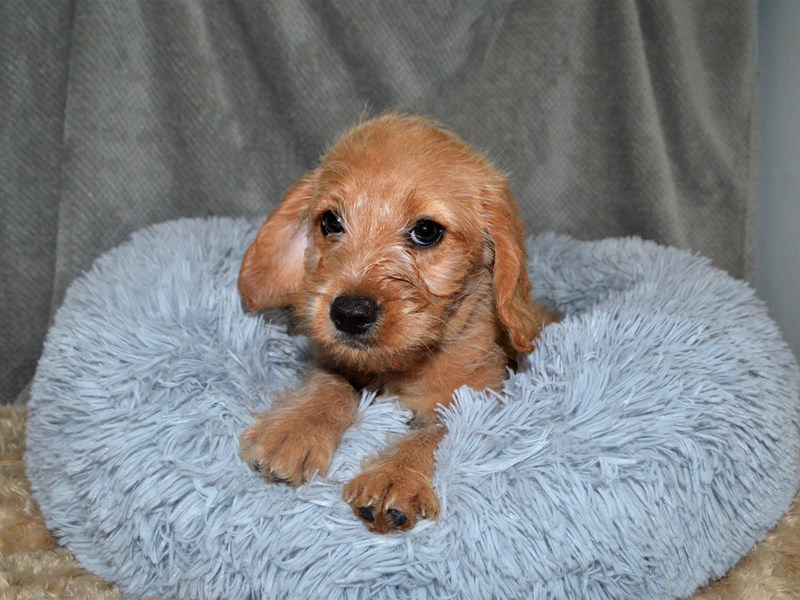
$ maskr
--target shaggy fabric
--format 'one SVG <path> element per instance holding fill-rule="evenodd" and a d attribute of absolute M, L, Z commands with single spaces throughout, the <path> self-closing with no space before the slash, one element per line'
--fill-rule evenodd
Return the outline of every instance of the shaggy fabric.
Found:
<path fill-rule="evenodd" d="M 121 600 L 122 596 L 117 589 L 81 568 L 70 552 L 56 546 L 55 540 L 49 535 L 32 500 L 28 483 L 24 476 L 23 461 L 25 421 L 25 408 L 0 408 L 0 600 Z M 692 596 L 693 600 L 796 600 L 800 595 L 800 497 L 796 496 L 791 509 L 765 539 L 761 542 L 726 576 L 699 590 Z"/>
<path fill-rule="evenodd" d="M 423 522 L 409 534 L 377 536 L 368 533 L 339 498 L 342 484 L 357 472 L 361 461 L 404 430 L 408 414 L 391 400 L 364 395 L 359 421 L 347 434 L 328 474 L 297 489 L 263 484 L 237 457 L 237 435 L 270 401 L 270 391 L 296 382 L 308 357 L 304 340 L 287 334 L 284 326 L 242 313 L 234 286 L 238 261 L 256 225 L 239 219 L 173 221 L 141 231 L 131 242 L 99 258 L 91 271 L 72 285 L 52 327 L 32 391 L 28 428 L 27 474 L 47 524 L 86 567 L 130 594 L 164 594 L 185 598 L 312 597 L 507 597 L 658 598 L 685 595 L 728 570 L 774 524 L 789 505 L 800 478 L 799 375 L 794 359 L 748 286 L 711 267 L 707 260 L 635 239 L 587 243 L 546 234 L 530 242 L 531 272 L 538 297 L 567 315 L 563 322 L 546 330 L 536 351 L 498 396 L 464 389 L 444 415 L 449 431 L 438 452 L 435 485 L 444 509 L 438 522 Z"/>

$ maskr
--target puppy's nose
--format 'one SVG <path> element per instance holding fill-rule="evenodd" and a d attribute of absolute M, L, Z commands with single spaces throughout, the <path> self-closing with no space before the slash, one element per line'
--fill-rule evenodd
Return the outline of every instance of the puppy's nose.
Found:
<path fill-rule="evenodd" d="M 376 301 L 367 297 L 342 295 L 335 298 L 330 307 L 330 318 L 338 330 L 351 335 L 356 335 L 366 333 L 376 321 L 378 312 L 378 306 Z"/>

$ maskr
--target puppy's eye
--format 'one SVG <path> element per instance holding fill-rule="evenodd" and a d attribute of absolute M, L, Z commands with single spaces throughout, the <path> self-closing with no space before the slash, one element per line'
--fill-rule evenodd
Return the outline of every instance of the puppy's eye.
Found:
<path fill-rule="evenodd" d="M 327 236 L 329 234 L 336 234 L 344 232 L 344 228 L 338 215 L 330 210 L 323 213 L 320 220 L 320 225 L 323 236 Z"/>
<path fill-rule="evenodd" d="M 424 247 L 428 247 L 433 245 L 440 241 L 444 233 L 444 228 L 436 222 L 428 220 L 420 220 L 415 225 L 413 229 L 409 232 L 409 236 L 412 242 L 417 246 Z"/>

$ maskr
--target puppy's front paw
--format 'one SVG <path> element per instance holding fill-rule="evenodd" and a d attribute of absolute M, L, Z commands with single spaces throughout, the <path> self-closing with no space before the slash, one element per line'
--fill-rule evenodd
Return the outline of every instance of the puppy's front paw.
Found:
<path fill-rule="evenodd" d="M 297 486 L 308 480 L 316 472 L 324 475 L 341 437 L 341 432 L 318 422 L 303 422 L 287 423 L 279 414 L 270 417 L 260 418 L 240 436 L 240 453 L 246 462 L 267 481 L 273 483 L 286 483 Z"/>
<path fill-rule="evenodd" d="M 379 461 L 368 467 L 346 485 L 343 490 L 343 498 L 351 507 L 355 516 L 362 520 L 370 531 L 383 534 L 395 531 L 404 531 L 412 529 L 421 518 L 436 519 L 439 514 L 439 504 L 429 478 L 418 471 L 395 464 Z"/>

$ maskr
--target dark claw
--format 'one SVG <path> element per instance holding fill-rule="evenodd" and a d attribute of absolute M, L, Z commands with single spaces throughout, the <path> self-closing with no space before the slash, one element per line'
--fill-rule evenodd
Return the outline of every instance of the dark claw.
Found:
<path fill-rule="evenodd" d="M 372 506 L 365 506 L 363 507 L 358 507 L 358 512 L 361 518 L 373 524 L 374 520 L 374 510 Z"/>
<path fill-rule="evenodd" d="M 252 470 L 258 474 L 262 474 L 262 463 L 259 461 L 253 461 L 249 463 L 249 465 Z"/>
<path fill-rule="evenodd" d="M 401 527 L 407 522 L 407 518 L 405 514 L 398 510 L 393 508 L 386 510 L 393 527 Z"/>
<path fill-rule="evenodd" d="M 273 471 L 274 472 L 270 472 L 270 475 L 269 480 L 273 483 L 279 483 L 288 484 L 291 482 L 287 479 L 283 478 L 278 475 Z"/>

